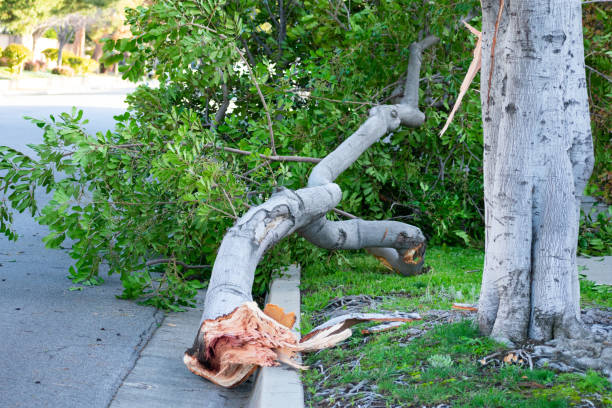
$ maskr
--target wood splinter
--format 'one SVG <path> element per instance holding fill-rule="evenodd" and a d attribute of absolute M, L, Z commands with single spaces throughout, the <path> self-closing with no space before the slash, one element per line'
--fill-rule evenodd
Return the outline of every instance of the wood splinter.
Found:
<path fill-rule="evenodd" d="M 293 313 L 285 314 L 283 309 L 275 305 L 268 304 L 262 312 L 255 302 L 245 302 L 229 314 L 218 318 L 203 321 L 194 346 L 185 352 L 183 360 L 190 371 L 213 382 L 218 385 L 229 388 L 241 384 L 253 373 L 258 366 L 278 366 L 281 362 L 297 369 L 309 368 L 299 364 L 295 359 L 297 353 L 314 351 L 334 346 L 352 335 L 351 326 L 366 321 L 397 322 L 405 322 L 422 319 L 417 313 L 353 313 L 334 318 L 317 327 L 301 339 L 291 328 L 296 321 Z"/>

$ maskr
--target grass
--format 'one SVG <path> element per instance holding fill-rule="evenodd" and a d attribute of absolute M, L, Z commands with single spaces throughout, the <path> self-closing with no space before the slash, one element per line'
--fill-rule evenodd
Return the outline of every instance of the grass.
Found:
<path fill-rule="evenodd" d="M 15 74 L 11 73 L 7 67 L 0 67 L 0 80 L 22 79 L 27 78 L 52 78 L 59 77 L 59 75 L 52 74 L 49 70 L 42 71 L 29 71 L 23 70 L 21 74 Z M 99 76 L 106 77 L 109 75 L 89 73 L 85 76 Z M 79 77 L 84 75 L 78 74 L 80 75 L 75 75 L 75 77 Z"/>
<path fill-rule="evenodd" d="M 395 331 L 373 335 L 363 335 L 356 329 L 354 335 L 340 346 L 306 356 L 305 363 L 322 369 L 312 369 L 304 372 L 303 379 L 308 398 L 307 405 L 327 407 L 344 398 L 343 406 L 350 406 L 364 396 L 362 392 L 355 392 L 348 396 L 342 396 L 356 384 L 363 382 L 384 400 L 376 402 L 382 406 L 430 406 L 444 403 L 457 407 L 568 407 L 588 398 L 598 406 L 612 405 L 612 393 L 607 379 L 592 371 L 583 376 L 575 374 L 557 374 L 551 370 L 526 368 L 510 365 L 480 367 L 479 359 L 496 351 L 503 350 L 504 346 L 482 336 L 471 321 L 465 320 L 457 323 L 439 325 L 414 340 L 410 336 L 410 329 L 418 328 L 423 323 L 415 322 Z M 429 309 L 450 309 L 453 302 L 476 303 L 479 292 L 484 256 L 481 250 L 440 247 L 428 249 L 427 265 L 432 268 L 429 274 L 406 278 L 386 270 L 371 256 L 364 254 L 338 254 L 323 262 L 310 262 L 302 271 L 302 333 L 308 332 L 312 328 L 314 315 L 336 297 L 361 294 L 384 297 L 380 309 L 423 312 Z M 601 288 L 587 281 L 581 281 L 583 303 L 612 307 L 612 299 Z M 322 387 L 335 390 L 334 395 L 316 398 L 316 391 Z"/>
<path fill-rule="evenodd" d="M 14 74 L 6 67 L 0 67 L 0 80 L 20 79 L 25 78 L 46 78 L 55 76 L 49 72 L 45 71 L 24 71 L 20 74 Z"/>

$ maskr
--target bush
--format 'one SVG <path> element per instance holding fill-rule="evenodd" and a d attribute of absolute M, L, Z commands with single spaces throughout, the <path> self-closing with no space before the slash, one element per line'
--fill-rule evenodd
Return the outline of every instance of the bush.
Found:
<path fill-rule="evenodd" d="M 58 57 L 59 50 L 56 48 L 49 48 L 42 51 L 42 52 L 49 61 L 56 61 Z M 62 53 L 62 61 L 65 62 L 69 59 L 72 58 L 76 58 L 77 56 L 71 52 L 67 50 L 64 49 Z"/>
<path fill-rule="evenodd" d="M 80 57 L 76 55 L 69 51 L 63 51 L 62 56 L 62 63 L 67 65 L 74 70 L 75 73 L 79 74 L 83 74 L 89 72 L 94 72 L 98 67 L 98 62 L 88 57 Z M 57 48 L 48 48 L 42 52 L 48 60 L 52 61 L 56 61 L 58 57 L 58 52 L 59 52 Z"/>
<path fill-rule="evenodd" d="M 56 48 L 48 48 L 44 50 L 43 49 L 42 53 L 46 58 L 49 61 L 53 61 L 57 60 L 58 54 L 58 49 Z"/>
<path fill-rule="evenodd" d="M 5 57 L 0 56 L 0 67 L 8 67 L 9 65 L 8 59 Z"/>
<path fill-rule="evenodd" d="M 98 65 L 97 61 L 90 59 L 92 58 L 86 57 L 85 58 L 72 55 L 62 60 L 67 64 L 78 74 L 84 74 L 89 72 L 93 72 L 97 69 Z"/>
<path fill-rule="evenodd" d="M 9 44 L 3 51 L 2 56 L 7 59 L 8 66 L 12 72 L 20 72 L 24 62 L 27 58 L 31 56 L 30 50 L 26 47 L 20 44 Z"/>
<path fill-rule="evenodd" d="M 74 71 L 71 67 L 63 66 L 61 67 L 56 67 L 52 69 L 51 73 L 56 75 L 69 76 L 74 76 L 75 72 Z"/>
<path fill-rule="evenodd" d="M 39 60 L 36 61 L 26 61 L 24 64 L 24 70 L 29 71 L 41 71 L 45 69 L 47 64 L 43 61 Z"/>

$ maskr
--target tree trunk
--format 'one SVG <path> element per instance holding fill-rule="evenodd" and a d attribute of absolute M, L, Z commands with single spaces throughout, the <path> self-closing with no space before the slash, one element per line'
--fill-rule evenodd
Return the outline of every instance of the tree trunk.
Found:
<path fill-rule="evenodd" d="M 58 44 L 58 56 L 57 63 L 58 67 L 62 67 L 62 58 L 63 50 L 65 46 L 68 42 L 74 31 L 73 27 L 69 21 L 65 21 L 54 27 L 57 34 Z"/>
<path fill-rule="evenodd" d="M 63 56 L 62 58 L 63 50 L 65 44 L 60 41 L 58 47 L 58 55 L 57 64 L 58 68 L 61 68 L 62 66 Z"/>
<path fill-rule="evenodd" d="M 368 248 L 378 257 L 382 257 L 387 265 L 406 275 L 418 273 L 424 263 L 425 238 L 418 228 L 398 222 L 353 220 L 333 222 L 326 219 L 325 214 L 333 209 L 342 197 L 341 188 L 333 181 L 366 150 L 383 136 L 403 125 L 409 127 L 420 127 L 426 118 L 418 108 L 418 90 L 422 51 L 436 42 L 437 38 L 430 36 L 420 42 L 412 44 L 404 94 L 399 104 L 378 106 L 371 109 L 369 117 L 359 129 L 316 165 L 309 178 L 307 188 L 295 191 L 281 189 L 262 205 L 252 208 L 226 233 L 216 257 L 206 297 L 201 323 L 192 348 L 185 353 L 184 362 L 191 371 L 224 386 L 236 385 L 252 372 L 253 364 L 274 365 L 281 361 L 293 364 L 288 356 L 292 352 L 300 349 L 334 344 L 348 334 L 339 328 L 315 335 L 307 342 L 297 346 L 297 338 L 293 338 L 282 325 L 271 322 L 250 304 L 254 272 L 261 257 L 266 250 L 291 233 L 297 232 L 316 245 L 331 249 L 353 249 Z"/>
<path fill-rule="evenodd" d="M 101 42 L 97 41 L 94 40 L 95 44 L 95 47 L 93 52 L 92 59 L 99 61 L 99 60 L 103 53 L 103 46 Z"/>
<path fill-rule="evenodd" d="M 593 167 L 593 151 L 586 86 L 580 0 L 543 1 L 535 0 L 483 0 L 481 93 L 484 137 L 484 171 L 486 226 L 486 256 L 478 316 L 479 325 L 482 332 L 507 343 L 531 340 L 544 341 L 561 336 L 574 336 L 581 333 L 576 253 L 581 196 Z"/>
<path fill-rule="evenodd" d="M 40 36 L 41 35 L 37 35 L 36 30 L 32 35 L 32 61 L 35 61 L 36 59 L 36 49 L 37 41 Z"/>
<path fill-rule="evenodd" d="M 85 44 L 86 28 L 85 24 L 81 24 L 77 29 L 75 33 L 74 46 L 74 54 L 80 57 L 85 57 Z"/>

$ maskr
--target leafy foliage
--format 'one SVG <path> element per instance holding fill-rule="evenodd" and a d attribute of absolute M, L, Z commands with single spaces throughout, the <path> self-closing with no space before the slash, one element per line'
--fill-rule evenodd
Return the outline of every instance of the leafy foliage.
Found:
<path fill-rule="evenodd" d="M 609 17 L 612 11 L 612 4 L 592 3 L 583 6 L 584 20 L 585 58 L 587 80 L 589 87 L 589 101 L 593 126 L 593 135 L 595 147 L 595 166 L 591 180 L 591 184 L 587 190 L 591 194 L 606 203 L 612 206 L 612 134 L 610 130 L 612 126 L 612 111 L 609 106 L 612 98 L 612 83 L 609 75 L 612 70 L 612 22 Z"/>
<path fill-rule="evenodd" d="M 582 219 L 580 227 L 580 232 L 578 242 L 578 253 L 583 255 L 594 256 L 603 256 L 612 254 L 612 206 L 609 206 L 607 212 L 601 212 L 595 216 L 592 214 L 586 214 Z"/>
<path fill-rule="evenodd" d="M 2 52 L 2 57 L 6 58 L 7 63 L 12 72 L 16 72 L 21 69 L 23 64 L 27 58 L 31 57 L 31 53 L 29 49 L 23 45 L 19 44 L 9 44 Z"/>
<path fill-rule="evenodd" d="M 62 59 L 69 67 L 73 69 L 75 73 L 79 74 L 83 74 L 94 71 L 97 67 L 97 62 L 89 57 L 80 57 L 68 51 L 63 51 Z M 56 48 L 48 48 L 42 51 L 42 52 L 49 61 L 56 61 L 58 58 L 59 50 Z"/>
<path fill-rule="evenodd" d="M 11 195 L 0 207 L 1 231 L 11 237 L 9 204 L 18 211 L 31 210 L 53 231 L 45 242 L 56 247 L 66 238 L 73 240 L 73 256 L 77 261 L 70 274 L 75 280 L 96 281 L 101 264 L 122 276 L 126 297 L 142 297 L 159 306 L 182 305 L 194 292 L 195 278 L 206 281 L 210 269 L 183 265 L 211 265 L 224 232 L 247 207 L 263 202 L 277 185 L 295 189 L 305 185 L 312 164 L 270 161 L 261 156 L 273 154 L 324 157 L 362 124 L 370 107 L 380 103 L 389 103 L 406 70 L 410 44 L 429 31 L 442 39 L 441 44 L 427 51 L 422 68 L 421 102 L 428 121 L 418 130 L 401 129 L 367 151 L 338 181 L 344 193 L 341 209 L 368 219 L 394 218 L 419 226 L 432 242 L 477 245 L 483 241 L 482 164 L 482 138 L 479 94 L 469 92 L 457 117 L 443 137 L 437 137 L 472 57 L 474 37 L 457 23 L 460 16 L 480 14 L 478 0 L 426 2 L 406 0 L 389 2 L 307 0 L 302 3 L 263 3 L 252 0 L 162 0 L 127 11 L 133 37 L 106 41 L 104 65 L 126 61 L 119 68 L 124 77 L 134 81 L 153 75 L 161 81 L 158 89 L 141 86 L 128 98 L 129 112 L 117 118 L 117 128 L 104 134 L 86 135 L 79 112 L 64 114 L 49 122 L 33 120 L 44 131 L 45 143 L 34 147 L 38 160 L 5 149 L 0 161 L 6 169 L 28 165 L 4 181 L 1 187 Z M 300 253 L 301 240 L 289 239 L 270 251 L 255 276 L 255 293 L 263 293 L 273 269 Z M 36 208 L 33 193 L 38 185 L 54 192 L 54 199 L 42 209 Z M 236 148 L 247 154 L 234 154 Z"/>

